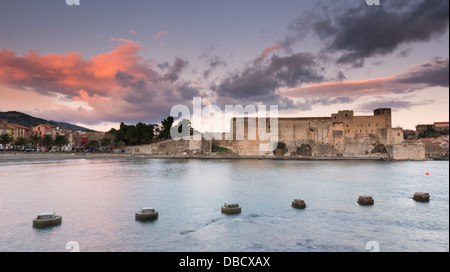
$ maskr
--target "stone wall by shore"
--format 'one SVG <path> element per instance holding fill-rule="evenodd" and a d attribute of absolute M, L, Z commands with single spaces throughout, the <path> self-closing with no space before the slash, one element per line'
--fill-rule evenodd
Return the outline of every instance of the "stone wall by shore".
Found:
<path fill-rule="evenodd" d="M 306 159 L 310 160 L 331 159 L 340 159 L 383 160 L 426 160 L 423 143 L 405 143 L 386 146 L 382 144 L 375 144 L 370 141 L 366 141 L 362 138 L 360 143 L 349 145 L 348 152 L 342 152 L 327 144 L 319 144 L 307 141 L 294 149 L 293 147 L 287 147 L 283 150 L 277 150 L 277 152 L 259 152 L 259 142 L 255 141 L 246 141 L 208 140 L 202 139 L 201 141 L 187 140 L 168 140 L 163 142 L 147 145 L 125 147 L 125 153 L 133 155 L 141 155 L 160 156 L 190 158 L 190 157 L 209 158 L 258 158 L 281 159 Z M 216 153 L 211 151 L 213 146 L 224 147 L 229 151 Z"/>

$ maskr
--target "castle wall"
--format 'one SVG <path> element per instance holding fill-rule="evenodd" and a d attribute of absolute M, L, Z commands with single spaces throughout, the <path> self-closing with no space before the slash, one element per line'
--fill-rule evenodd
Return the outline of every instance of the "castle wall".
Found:
<path fill-rule="evenodd" d="M 278 137 L 277 141 L 285 143 L 285 149 L 275 152 L 271 150 L 263 150 L 262 146 L 275 139 L 270 139 L 271 124 L 268 118 L 259 119 L 255 118 L 233 118 L 230 129 L 230 133 L 217 134 L 214 136 L 223 136 L 219 139 L 196 141 L 174 140 L 143 146 L 126 148 L 129 153 L 166 155 L 175 154 L 211 154 L 212 146 L 229 148 L 227 153 L 242 156 L 259 156 L 314 157 L 326 158 L 330 157 L 353 158 L 380 158 L 387 159 L 392 158 L 402 160 L 408 158 L 419 160 L 425 158 L 425 150 L 421 145 L 403 144 L 403 130 L 399 128 L 391 128 L 391 109 L 376 109 L 373 116 L 354 116 L 353 111 L 341 111 L 328 117 L 296 118 L 278 118 Z M 265 131 L 260 135 L 258 125 L 258 120 L 265 122 Z"/>
<path fill-rule="evenodd" d="M 390 145 L 389 147 L 389 151 L 390 157 L 394 160 L 417 160 L 421 161 L 426 159 L 425 152 L 425 146 L 424 144 L 419 142 L 414 142 L 416 143 L 405 143 Z"/>
<path fill-rule="evenodd" d="M 125 147 L 125 153 L 136 154 L 160 155 L 189 154 L 206 154 L 210 153 L 211 149 L 211 141 L 202 140 L 200 141 L 194 141 L 191 136 L 191 140 L 169 140 L 157 143 L 152 144 L 135 146 L 131 146 Z"/>

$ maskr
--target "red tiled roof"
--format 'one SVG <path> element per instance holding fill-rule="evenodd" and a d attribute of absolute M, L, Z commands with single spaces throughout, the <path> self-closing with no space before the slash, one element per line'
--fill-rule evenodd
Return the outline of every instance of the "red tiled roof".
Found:
<path fill-rule="evenodd" d="M 11 123 L 7 125 L 11 126 L 21 129 L 31 129 L 31 128 L 23 126 L 18 124 L 13 124 Z"/>
<path fill-rule="evenodd" d="M 449 126 L 449 122 L 435 122 L 434 125 L 438 125 Z"/>
<path fill-rule="evenodd" d="M 6 129 L 4 130 L 9 129 L 14 130 L 17 128 L 6 126 L 2 126 L 4 127 L 0 127 L 0 129 Z"/>

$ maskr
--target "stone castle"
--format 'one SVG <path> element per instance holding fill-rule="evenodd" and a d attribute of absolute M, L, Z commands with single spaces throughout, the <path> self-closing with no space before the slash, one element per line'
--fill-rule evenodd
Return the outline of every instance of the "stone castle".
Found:
<path fill-rule="evenodd" d="M 342 110 L 330 117 L 286 118 L 278 118 L 278 143 L 278 148 L 274 151 L 261 151 L 261 144 L 269 144 L 269 139 L 259 139 L 258 126 L 258 121 L 266 122 L 266 132 L 270 131 L 270 121 L 268 117 L 263 120 L 252 118 L 233 118 L 229 133 L 224 133 L 221 140 L 205 140 L 203 136 L 201 141 L 187 140 L 173 140 L 145 146 L 129 147 L 128 151 L 134 154 L 169 155 L 217 155 L 210 151 L 216 146 L 228 149 L 223 155 L 243 157 L 272 157 L 318 159 L 324 158 L 359 159 L 425 160 L 425 148 L 422 143 L 414 142 L 403 142 L 403 128 L 392 128 L 392 116 L 390 108 L 375 109 L 373 115 L 367 116 L 355 116 L 353 110 Z"/>

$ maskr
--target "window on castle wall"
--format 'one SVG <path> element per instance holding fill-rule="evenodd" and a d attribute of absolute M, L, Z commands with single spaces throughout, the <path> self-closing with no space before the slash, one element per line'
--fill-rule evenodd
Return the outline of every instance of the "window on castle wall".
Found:
<path fill-rule="evenodd" d="M 345 114 L 345 117 L 348 117 L 348 114 Z"/>

